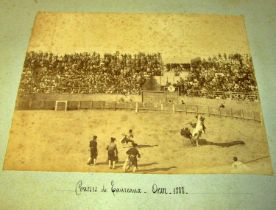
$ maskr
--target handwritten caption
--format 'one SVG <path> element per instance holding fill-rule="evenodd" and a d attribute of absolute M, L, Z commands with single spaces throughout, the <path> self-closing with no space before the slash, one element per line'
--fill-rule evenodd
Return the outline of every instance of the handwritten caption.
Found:
<path fill-rule="evenodd" d="M 129 187 L 121 186 L 117 184 L 113 180 L 108 184 L 99 186 L 97 185 L 90 185 L 85 183 L 81 180 L 80 180 L 76 183 L 75 188 L 75 194 L 78 196 L 85 193 L 112 193 L 114 197 L 117 194 L 140 194 L 147 193 L 165 195 L 184 195 L 189 193 L 186 191 L 184 186 L 167 187 L 161 186 L 155 183 L 151 184 L 151 189 L 146 189 L 146 190 L 139 187 Z"/>

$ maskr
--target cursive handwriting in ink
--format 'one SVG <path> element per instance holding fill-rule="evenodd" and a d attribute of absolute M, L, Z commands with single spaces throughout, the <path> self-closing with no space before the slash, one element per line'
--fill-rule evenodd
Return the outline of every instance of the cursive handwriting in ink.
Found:
<path fill-rule="evenodd" d="M 75 191 L 76 195 L 80 195 L 81 193 L 88 192 L 88 193 L 97 192 L 97 187 L 95 186 L 84 186 L 82 180 L 79 180 L 76 185 L 75 187 Z"/>
<path fill-rule="evenodd" d="M 153 184 L 152 187 L 152 192 L 155 194 L 168 194 L 167 189 L 163 187 L 159 187 L 155 184 Z"/>
<path fill-rule="evenodd" d="M 188 192 L 186 192 L 184 186 L 175 187 L 171 190 L 173 191 L 166 189 L 168 188 L 163 187 L 159 187 L 157 184 L 153 184 L 152 187 L 152 193 L 155 194 L 188 194 Z"/>
<path fill-rule="evenodd" d="M 115 184 L 113 180 L 111 182 L 111 191 L 115 197 L 115 193 L 142 193 L 142 190 L 139 188 L 133 188 L 119 187 L 115 186 Z"/>
<path fill-rule="evenodd" d="M 107 190 L 103 184 L 101 191 L 102 192 L 107 192 Z"/>
<path fill-rule="evenodd" d="M 75 188 L 75 194 L 78 196 L 82 194 L 83 193 L 104 193 L 111 192 L 114 196 L 121 193 L 128 194 L 144 194 L 148 192 L 143 190 L 139 187 L 131 187 L 121 186 L 117 184 L 114 183 L 116 182 L 112 180 L 110 183 L 110 187 L 108 190 L 104 184 L 100 186 L 92 185 L 85 184 L 82 180 L 80 180 L 76 183 Z M 181 195 L 188 194 L 185 189 L 184 186 L 167 187 L 161 186 L 155 183 L 151 185 L 151 193 L 157 195 L 163 195 L 167 196 L 172 195 Z"/>

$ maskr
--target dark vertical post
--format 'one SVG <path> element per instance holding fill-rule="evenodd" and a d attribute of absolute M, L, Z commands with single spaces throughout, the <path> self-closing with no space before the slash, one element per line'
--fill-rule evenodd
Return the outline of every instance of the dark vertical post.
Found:
<path fill-rule="evenodd" d="M 31 100 L 30 98 L 29 102 L 28 106 L 29 104 L 29 109 L 32 109 L 32 98 Z"/>
<path fill-rule="evenodd" d="M 78 101 L 78 110 L 79 110 L 81 105 L 81 101 Z"/>
<path fill-rule="evenodd" d="M 41 107 L 39 108 L 45 109 L 45 100 L 42 100 L 41 103 Z"/>
<path fill-rule="evenodd" d="M 255 114 L 253 110 L 252 112 L 254 121 L 256 121 Z"/>
<path fill-rule="evenodd" d="M 186 104 L 184 104 L 185 108 L 186 116 L 187 114 L 187 108 Z"/>

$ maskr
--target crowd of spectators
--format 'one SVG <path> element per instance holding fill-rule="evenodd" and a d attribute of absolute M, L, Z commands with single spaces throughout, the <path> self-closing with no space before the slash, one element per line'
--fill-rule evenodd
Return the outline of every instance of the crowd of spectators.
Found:
<path fill-rule="evenodd" d="M 69 93 L 92 94 L 98 93 L 111 94 L 141 94 L 142 89 L 147 79 L 156 76 L 161 76 L 163 71 L 173 71 L 177 73 L 184 71 L 189 72 L 187 79 L 180 79 L 175 85 L 181 95 L 206 97 L 211 98 L 219 97 L 226 98 L 232 98 L 246 100 L 247 96 L 258 91 L 257 89 L 251 57 L 248 55 L 232 54 L 228 55 L 224 54 L 204 59 L 199 58 L 193 60 L 189 63 L 177 64 L 178 63 L 163 64 L 161 55 L 160 53 L 150 54 L 140 53 L 132 55 L 130 54 L 121 54 L 117 52 L 113 54 L 105 54 L 102 56 L 98 53 L 80 53 L 60 55 L 55 55 L 51 53 L 35 52 L 27 52 L 19 90 L 19 95 L 26 95 L 34 93 Z"/>
<path fill-rule="evenodd" d="M 175 85 L 180 89 L 180 94 L 184 95 L 193 96 L 204 96 L 210 98 L 220 97 L 221 98 L 229 98 L 245 100 L 246 99 L 250 99 L 251 96 L 257 93 L 257 87 L 253 68 L 252 59 L 249 55 L 233 54 L 228 55 L 224 54 L 224 55 L 219 54 L 218 56 L 210 57 L 208 59 L 204 59 L 198 60 L 191 64 L 191 70 L 186 80 L 181 80 Z"/>
<path fill-rule="evenodd" d="M 100 53 L 83 53 L 67 54 L 60 56 L 51 53 L 35 52 L 28 52 L 26 56 L 19 92 L 21 95 L 33 93 L 95 93 L 140 94 L 142 86 L 145 83 L 146 77 L 155 76 L 160 76 L 162 69 L 162 59 L 160 53 L 152 54 L 139 53 L 134 55 L 126 54 L 121 54 L 117 52 L 113 54 L 105 54 L 101 57 Z"/>
<path fill-rule="evenodd" d="M 189 63 L 167 63 L 165 66 L 166 71 L 173 71 L 175 75 L 176 76 L 180 76 L 178 75 L 182 72 L 190 72 L 191 68 L 191 64 Z"/>

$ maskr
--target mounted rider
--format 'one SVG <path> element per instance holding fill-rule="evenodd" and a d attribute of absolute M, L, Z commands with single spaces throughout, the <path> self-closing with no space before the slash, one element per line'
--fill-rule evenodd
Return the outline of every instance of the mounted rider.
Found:
<path fill-rule="evenodd" d="M 198 144 L 199 137 L 200 138 L 203 132 L 204 134 L 206 130 L 206 127 L 204 123 L 205 122 L 205 118 L 203 116 L 199 115 L 196 116 L 197 120 L 196 124 L 192 132 L 192 136 L 191 140 L 196 142 L 196 146 L 200 146 Z"/>
<path fill-rule="evenodd" d="M 121 143 L 125 143 L 128 144 L 129 142 L 134 143 L 134 137 L 133 130 L 131 129 L 129 129 L 128 134 L 123 134 L 123 138 L 121 139 Z"/>

